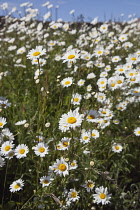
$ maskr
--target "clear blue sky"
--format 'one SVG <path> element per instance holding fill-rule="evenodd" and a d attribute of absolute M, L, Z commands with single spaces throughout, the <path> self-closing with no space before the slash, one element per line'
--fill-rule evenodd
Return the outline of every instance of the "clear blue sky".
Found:
<path fill-rule="evenodd" d="M 71 16 L 69 12 L 74 9 L 75 11 L 75 17 L 79 16 L 81 13 L 85 17 L 85 21 L 90 21 L 94 19 L 94 18 L 98 16 L 100 21 L 103 21 L 111 19 L 116 20 L 120 19 L 127 20 L 128 20 L 128 15 L 133 15 L 134 13 L 136 17 L 140 17 L 140 0 L 49 0 L 50 4 L 53 4 L 52 13 L 52 19 L 55 20 L 55 6 L 59 5 L 58 14 L 58 18 L 62 18 L 65 21 L 70 21 L 72 20 Z M 9 4 L 8 12 L 9 11 L 14 7 L 17 7 L 18 11 L 22 11 L 23 13 L 23 8 L 22 8 L 18 6 L 22 3 L 27 2 L 33 3 L 34 7 L 39 9 L 40 17 L 47 13 L 47 9 L 41 5 L 47 2 L 47 0 L 6 0 L 0 0 L 0 5 L 6 2 Z M 0 15 L 3 15 L 3 11 L 0 7 Z M 124 18 L 120 17 L 120 14 L 124 13 Z M 16 13 L 13 14 L 16 16 Z"/>

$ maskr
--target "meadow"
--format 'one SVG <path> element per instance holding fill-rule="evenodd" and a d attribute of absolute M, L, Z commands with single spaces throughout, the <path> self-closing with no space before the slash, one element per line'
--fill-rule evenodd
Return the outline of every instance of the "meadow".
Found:
<path fill-rule="evenodd" d="M 20 19 L 7 15 L 4 19 L 4 23 L 1 27 L 0 36 L 0 142 L 0 193 L 1 203 L 0 208 L 4 210 L 34 210 L 38 209 L 51 210 L 59 209 L 80 210 L 136 210 L 140 209 L 140 161 L 139 156 L 140 142 L 140 23 L 137 18 L 124 22 L 110 22 L 87 23 L 52 21 L 45 23 L 36 20 L 36 14 L 30 12 Z"/>

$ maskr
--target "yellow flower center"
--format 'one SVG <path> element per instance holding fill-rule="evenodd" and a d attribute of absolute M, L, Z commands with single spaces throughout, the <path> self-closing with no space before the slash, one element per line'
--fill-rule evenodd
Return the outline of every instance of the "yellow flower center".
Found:
<path fill-rule="evenodd" d="M 45 149 L 44 147 L 40 147 L 39 150 L 40 153 L 42 153 L 46 150 Z"/>
<path fill-rule="evenodd" d="M 0 123 L 0 126 L 3 126 L 3 123 Z"/>
<path fill-rule="evenodd" d="M 19 183 L 15 185 L 14 188 L 17 189 L 21 186 L 20 185 Z"/>
<path fill-rule="evenodd" d="M 72 59 L 75 58 L 75 55 L 70 55 L 69 54 L 68 59 Z"/>
<path fill-rule="evenodd" d="M 138 134 L 140 134 L 140 131 L 138 131 Z"/>
<path fill-rule="evenodd" d="M 73 162 L 70 164 L 73 166 L 77 165 Z"/>
<path fill-rule="evenodd" d="M 92 133 L 93 138 L 95 136 L 97 135 L 94 133 Z"/>
<path fill-rule="evenodd" d="M 100 84 L 104 84 L 104 81 L 101 81 Z"/>
<path fill-rule="evenodd" d="M 119 146 L 115 146 L 115 149 L 118 150 L 119 150 L 120 147 Z"/>
<path fill-rule="evenodd" d="M 70 81 L 66 81 L 65 84 L 65 85 L 69 85 L 70 83 Z"/>
<path fill-rule="evenodd" d="M 102 193 L 99 195 L 101 199 L 105 199 L 106 197 L 107 196 L 103 193 Z"/>
<path fill-rule="evenodd" d="M 61 171 L 65 171 L 67 168 L 65 164 L 60 164 L 58 167 L 59 170 Z"/>
<path fill-rule="evenodd" d="M 44 184 L 48 184 L 50 182 L 47 180 L 43 180 L 42 183 Z"/>
<path fill-rule="evenodd" d="M 77 122 L 77 119 L 74 117 L 69 117 L 67 120 L 67 121 L 69 124 L 73 124 Z"/>
<path fill-rule="evenodd" d="M 133 57 L 130 59 L 135 61 L 137 59 Z"/>
<path fill-rule="evenodd" d="M 66 147 L 68 146 L 68 142 L 63 142 L 63 146 Z"/>
<path fill-rule="evenodd" d="M 40 52 L 35 52 L 31 55 L 36 56 L 37 56 L 41 54 Z"/>
<path fill-rule="evenodd" d="M 106 111 L 102 111 L 102 114 L 106 114 Z"/>
<path fill-rule="evenodd" d="M 77 102 L 79 101 L 79 98 L 74 98 L 74 101 Z"/>
<path fill-rule="evenodd" d="M 89 59 L 89 57 L 87 56 L 84 58 Z"/>
<path fill-rule="evenodd" d="M 78 195 L 77 194 L 76 192 L 72 192 L 71 195 L 72 198 L 74 198 Z"/>
<path fill-rule="evenodd" d="M 114 87 L 115 85 L 115 83 L 112 83 L 111 86 Z"/>
<path fill-rule="evenodd" d="M 26 153 L 25 152 L 25 149 L 20 149 L 19 153 L 22 154 Z"/>
<path fill-rule="evenodd" d="M 125 69 L 119 69 L 119 71 L 123 71 Z"/>
<path fill-rule="evenodd" d="M 131 73 L 128 75 L 132 76 L 135 74 Z"/>
<path fill-rule="evenodd" d="M 8 151 L 12 148 L 9 146 L 10 145 L 6 146 L 4 150 L 7 151 Z"/>
<path fill-rule="evenodd" d="M 101 51 L 96 52 L 99 54 L 100 54 L 103 52 Z"/>
<path fill-rule="evenodd" d="M 89 182 L 87 185 L 88 188 L 91 188 L 95 185 L 91 182 Z"/>
<path fill-rule="evenodd" d="M 87 118 L 90 119 L 94 119 L 94 115 L 88 115 Z"/>
<path fill-rule="evenodd" d="M 120 84 L 123 82 L 120 80 L 118 80 L 117 83 Z"/>
<path fill-rule="evenodd" d="M 88 138 L 88 136 L 84 136 L 84 138 L 82 139 L 87 140 Z"/>

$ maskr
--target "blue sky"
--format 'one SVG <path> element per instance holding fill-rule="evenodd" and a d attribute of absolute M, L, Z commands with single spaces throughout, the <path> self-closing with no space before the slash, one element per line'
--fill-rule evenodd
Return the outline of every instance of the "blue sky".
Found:
<path fill-rule="evenodd" d="M 88 21 L 92 21 L 95 17 L 99 17 L 100 22 L 101 21 L 106 21 L 110 19 L 117 20 L 121 19 L 122 20 L 128 20 L 128 15 L 133 15 L 136 17 L 140 17 L 140 0 L 49 0 L 50 4 L 53 4 L 52 13 L 52 19 L 55 20 L 55 6 L 59 5 L 58 12 L 58 18 L 62 18 L 65 21 L 71 21 L 72 19 L 71 14 L 70 16 L 69 12 L 74 9 L 75 11 L 75 17 L 77 17 L 81 14 L 83 15 L 85 19 L 83 20 Z M 22 11 L 23 13 L 23 8 L 22 8 L 18 6 L 22 3 L 27 2 L 33 3 L 34 7 L 39 9 L 40 18 L 41 17 L 46 13 L 47 13 L 47 9 L 41 5 L 47 2 L 47 0 L 6 0 L 0 0 L 0 5 L 6 2 L 9 4 L 8 12 L 9 11 L 14 7 L 17 7 L 18 11 Z M 0 7 L 0 15 L 3 15 L 3 11 Z M 120 18 L 120 13 L 121 15 L 123 12 L 124 16 Z M 14 13 L 14 16 L 16 16 L 16 13 Z"/>

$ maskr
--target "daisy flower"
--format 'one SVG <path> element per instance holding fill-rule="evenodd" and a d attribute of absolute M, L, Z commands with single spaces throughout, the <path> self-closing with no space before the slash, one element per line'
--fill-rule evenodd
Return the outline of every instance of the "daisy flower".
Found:
<path fill-rule="evenodd" d="M 82 133 L 80 140 L 80 142 L 82 142 L 84 144 L 89 142 L 90 140 L 91 135 L 90 132 L 85 132 L 87 131 L 83 130 Z"/>
<path fill-rule="evenodd" d="M 61 81 L 61 85 L 64 87 L 68 87 L 72 85 L 73 81 L 73 78 L 72 77 L 68 77 L 66 78 Z"/>
<path fill-rule="evenodd" d="M 94 189 L 95 184 L 96 183 L 91 180 L 87 180 L 89 181 L 86 181 L 84 185 L 82 185 L 87 191 L 88 192 L 92 191 L 93 187 Z"/>
<path fill-rule="evenodd" d="M 99 29 L 102 33 L 103 33 L 107 32 L 108 28 L 108 25 L 106 24 L 102 24 Z"/>
<path fill-rule="evenodd" d="M 14 124 L 16 125 L 24 125 L 26 122 L 26 120 L 21 120 L 23 121 L 19 121 Z"/>
<path fill-rule="evenodd" d="M 1 151 L 2 155 L 6 155 L 11 151 L 14 146 L 13 142 L 11 141 L 7 141 L 3 143 L 0 149 L 1 149 Z"/>
<path fill-rule="evenodd" d="M 23 54 L 26 50 L 26 48 L 24 46 L 22 47 L 17 50 L 17 54 Z"/>
<path fill-rule="evenodd" d="M 78 193 L 75 189 L 70 189 L 70 192 L 68 193 L 68 197 L 70 201 L 74 201 L 79 200 L 80 196 L 79 198 Z"/>
<path fill-rule="evenodd" d="M 6 123 L 6 118 L 2 117 L 0 117 L 0 128 L 4 128 L 3 127 L 7 122 Z"/>
<path fill-rule="evenodd" d="M 80 105 L 81 99 L 82 99 L 82 95 L 77 93 L 72 95 L 71 104 L 76 105 Z"/>
<path fill-rule="evenodd" d="M 83 86 L 85 82 L 85 80 L 81 79 L 80 79 L 77 84 L 79 85 L 77 86 Z"/>
<path fill-rule="evenodd" d="M 77 61 L 75 60 L 78 59 L 79 59 L 80 53 L 79 55 L 79 50 L 75 49 L 73 49 L 67 52 L 66 53 L 62 58 L 63 62 L 63 63 L 68 62 L 72 63 Z"/>
<path fill-rule="evenodd" d="M 61 139 L 62 150 L 68 150 L 68 149 L 70 145 L 70 138 L 65 137 Z"/>
<path fill-rule="evenodd" d="M 15 149 L 15 156 L 19 159 L 26 157 L 26 156 L 29 151 L 28 147 L 24 144 L 22 144 L 18 145 Z"/>
<path fill-rule="evenodd" d="M 77 168 L 78 166 L 77 162 L 78 161 L 74 160 L 69 164 L 69 170 L 72 170 Z"/>
<path fill-rule="evenodd" d="M 31 60 L 35 58 L 38 59 L 36 58 L 40 58 L 40 56 L 45 54 L 46 53 L 46 49 L 43 49 L 43 46 L 36 46 L 36 48 L 29 51 L 28 56 L 27 54 L 27 58 Z"/>
<path fill-rule="evenodd" d="M 99 137 L 99 134 L 98 130 L 94 129 L 91 131 L 91 137 L 95 139 Z"/>
<path fill-rule="evenodd" d="M 42 185 L 42 187 L 49 186 L 51 182 L 51 181 L 54 179 L 49 176 L 44 176 L 40 178 L 40 182 Z"/>
<path fill-rule="evenodd" d="M 123 148 L 121 144 L 117 143 L 114 143 L 112 147 L 112 151 L 116 153 L 120 153 L 121 152 Z"/>
<path fill-rule="evenodd" d="M 120 56 L 113 56 L 112 58 L 112 62 L 115 62 L 113 63 L 118 62 L 121 60 Z"/>
<path fill-rule="evenodd" d="M 2 129 L 2 132 L 1 133 L 2 139 L 6 139 L 10 141 L 13 141 L 14 139 L 14 137 L 13 132 L 12 134 L 8 128 Z"/>
<path fill-rule="evenodd" d="M 98 118 L 99 114 L 96 110 L 90 110 L 88 113 L 86 118 L 88 119 L 85 119 L 89 122 L 96 122 L 96 118 Z"/>
<path fill-rule="evenodd" d="M 21 191 L 24 185 L 24 181 L 21 179 L 19 179 L 15 181 L 10 185 L 10 191 L 14 193 L 15 192 L 19 191 L 20 189 Z"/>
<path fill-rule="evenodd" d="M 134 133 L 136 136 L 140 136 L 140 127 L 137 127 L 134 131 Z"/>
<path fill-rule="evenodd" d="M 34 147 L 33 148 L 36 155 L 41 157 L 45 157 L 46 154 L 48 154 L 48 150 L 49 152 L 48 147 L 45 143 L 39 143 Z"/>
<path fill-rule="evenodd" d="M 0 167 L 3 167 L 5 164 L 5 159 L 0 156 Z"/>
<path fill-rule="evenodd" d="M 75 129 L 75 128 L 80 126 L 82 122 L 83 118 L 83 115 L 78 113 L 79 108 L 76 108 L 74 111 L 70 110 L 67 114 L 63 114 L 61 118 L 60 117 L 59 125 L 59 129 L 63 130 L 62 129 L 62 126 L 66 126 L 64 130 L 69 130 L 71 128 Z"/>
<path fill-rule="evenodd" d="M 10 150 L 5 156 L 5 158 L 10 159 L 12 159 L 14 157 L 15 153 L 15 151 L 14 150 Z"/>
<path fill-rule="evenodd" d="M 87 79 L 92 79 L 96 77 L 97 76 L 93 73 L 89 73 L 87 76 Z"/>
<path fill-rule="evenodd" d="M 102 205 L 105 205 L 111 202 L 109 201 L 111 197 L 111 194 L 108 194 L 107 187 L 105 189 L 102 185 L 101 187 L 95 189 L 96 194 L 93 194 L 93 198 L 95 199 L 95 203 L 100 204 L 98 203 L 102 203 Z"/>
<path fill-rule="evenodd" d="M 65 160 L 61 157 L 60 161 L 59 159 L 56 159 L 56 163 L 54 163 L 51 167 L 50 165 L 49 169 L 54 171 L 54 173 L 59 174 L 61 177 L 63 174 L 64 177 L 69 174 L 69 170 L 68 172 L 69 168 L 67 162 L 65 162 Z"/>

